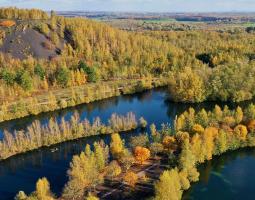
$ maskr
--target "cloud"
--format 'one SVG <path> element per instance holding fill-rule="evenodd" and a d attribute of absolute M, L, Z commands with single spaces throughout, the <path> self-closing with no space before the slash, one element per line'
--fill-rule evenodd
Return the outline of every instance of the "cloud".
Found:
<path fill-rule="evenodd" d="M 255 0 L 0 0 L 0 6 L 15 6 L 25 8 L 40 8 L 46 10 L 86 10 L 86 11 L 90 10 L 94 11 L 98 10 L 103 11 L 151 11 L 174 12 L 180 12 L 184 11 L 189 12 L 197 12 L 202 11 L 206 12 L 215 11 L 255 11 Z"/>

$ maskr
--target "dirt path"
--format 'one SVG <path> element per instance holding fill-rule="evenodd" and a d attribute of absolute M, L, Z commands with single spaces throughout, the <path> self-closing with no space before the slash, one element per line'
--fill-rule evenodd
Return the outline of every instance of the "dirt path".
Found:
<path fill-rule="evenodd" d="M 139 181 L 134 189 L 131 189 L 126 183 L 122 181 L 122 176 L 123 178 L 124 174 L 120 175 L 118 180 L 112 181 L 109 180 L 103 184 L 97 187 L 97 194 L 100 199 L 105 200 L 114 200 L 121 199 L 125 200 L 135 198 L 135 196 L 153 195 L 154 187 L 154 183 L 159 177 L 161 173 L 165 170 L 167 166 L 162 163 L 162 160 L 164 163 L 164 159 L 150 159 L 148 162 L 143 165 L 136 165 L 132 166 L 130 170 L 136 173 L 138 177 L 141 181 L 141 178 L 145 176 L 144 175 L 148 178 L 148 182 L 143 182 Z M 132 198 L 131 196 L 125 196 L 128 194 L 126 193 L 132 194 Z"/>

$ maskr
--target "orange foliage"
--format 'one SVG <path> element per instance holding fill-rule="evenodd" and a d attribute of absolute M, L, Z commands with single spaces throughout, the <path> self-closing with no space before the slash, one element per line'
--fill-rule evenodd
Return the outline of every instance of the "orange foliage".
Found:
<path fill-rule="evenodd" d="M 134 155 L 136 160 L 137 161 L 141 164 L 143 164 L 143 162 L 150 158 L 150 151 L 149 149 L 138 146 L 137 146 L 134 151 Z"/>
<path fill-rule="evenodd" d="M 129 171 L 131 172 L 127 172 L 124 177 L 124 180 L 129 186 L 134 187 L 136 184 L 138 180 L 138 178 L 137 174 L 134 174 L 136 173 Z"/>
<path fill-rule="evenodd" d="M 247 126 L 249 131 L 254 132 L 255 130 L 255 120 L 252 120 L 248 122 Z"/>
<path fill-rule="evenodd" d="M 6 20 L 1 22 L 0 21 L 0 26 L 7 27 L 11 27 L 17 24 L 15 23 L 17 22 L 10 20 Z"/>

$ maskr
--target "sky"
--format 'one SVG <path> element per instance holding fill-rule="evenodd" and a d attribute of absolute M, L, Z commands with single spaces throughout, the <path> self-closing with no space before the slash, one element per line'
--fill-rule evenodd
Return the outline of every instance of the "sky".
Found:
<path fill-rule="evenodd" d="M 38 8 L 49 11 L 49 10 L 62 11 L 133 11 L 140 12 L 144 11 L 149 12 L 233 12 L 231 11 L 251 12 L 255 11 L 255 0 L 0 0 L 0 7 L 6 7 L 13 6 L 23 8 Z"/>

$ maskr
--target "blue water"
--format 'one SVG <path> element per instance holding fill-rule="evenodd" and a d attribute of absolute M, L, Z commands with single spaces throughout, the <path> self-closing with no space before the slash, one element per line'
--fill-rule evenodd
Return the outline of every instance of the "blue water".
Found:
<path fill-rule="evenodd" d="M 183 199 L 186 200 L 213 200 L 217 199 L 228 200 L 254 200 L 255 182 L 255 148 L 251 149 L 248 149 L 227 153 L 208 162 L 204 164 L 199 167 L 200 176 L 200 180 L 191 187 L 188 191 L 184 193 Z"/>
<path fill-rule="evenodd" d="M 67 120 L 69 120 L 73 113 L 77 111 L 80 115 L 82 119 L 86 118 L 90 120 L 99 116 L 103 122 L 108 122 L 107 121 L 113 113 L 124 114 L 131 111 L 135 113 L 137 117 L 137 119 L 142 116 L 147 120 L 149 124 L 155 123 L 158 128 L 164 123 L 173 124 L 176 115 L 178 115 L 187 109 L 192 105 L 196 109 L 204 108 L 208 110 L 213 108 L 215 103 L 194 104 L 196 105 L 172 103 L 168 98 L 166 88 L 161 88 L 148 91 L 133 95 L 128 95 L 107 99 L 62 110 L 41 114 L 37 116 L 33 116 L 2 123 L 0 125 L 0 137 L 2 137 L 4 128 L 9 131 L 24 129 L 34 121 L 38 119 L 41 123 L 46 124 L 52 116 L 58 120 L 60 120 L 62 116 Z M 29 193 L 35 190 L 35 184 L 38 179 L 45 176 L 50 182 L 52 191 L 57 195 L 60 194 L 67 180 L 66 173 L 73 155 L 80 153 L 85 148 L 86 144 L 92 144 L 96 141 L 103 140 L 108 144 L 110 140 L 110 136 L 104 135 L 105 136 L 90 137 L 75 141 L 68 142 L 54 146 L 55 147 L 45 148 L 24 154 L 15 156 L 0 163 L 0 200 L 8 200 L 13 199 L 16 193 L 21 190 Z M 140 133 L 136 131 L 131 133 L 123 133 L 122 136 L 126 141 L 127 144 L 130 137 Z M 59 150 L 52 153 L 52 148 L 56 148 Z M 234 107 L 237 105 L 229 105 Z"/>

